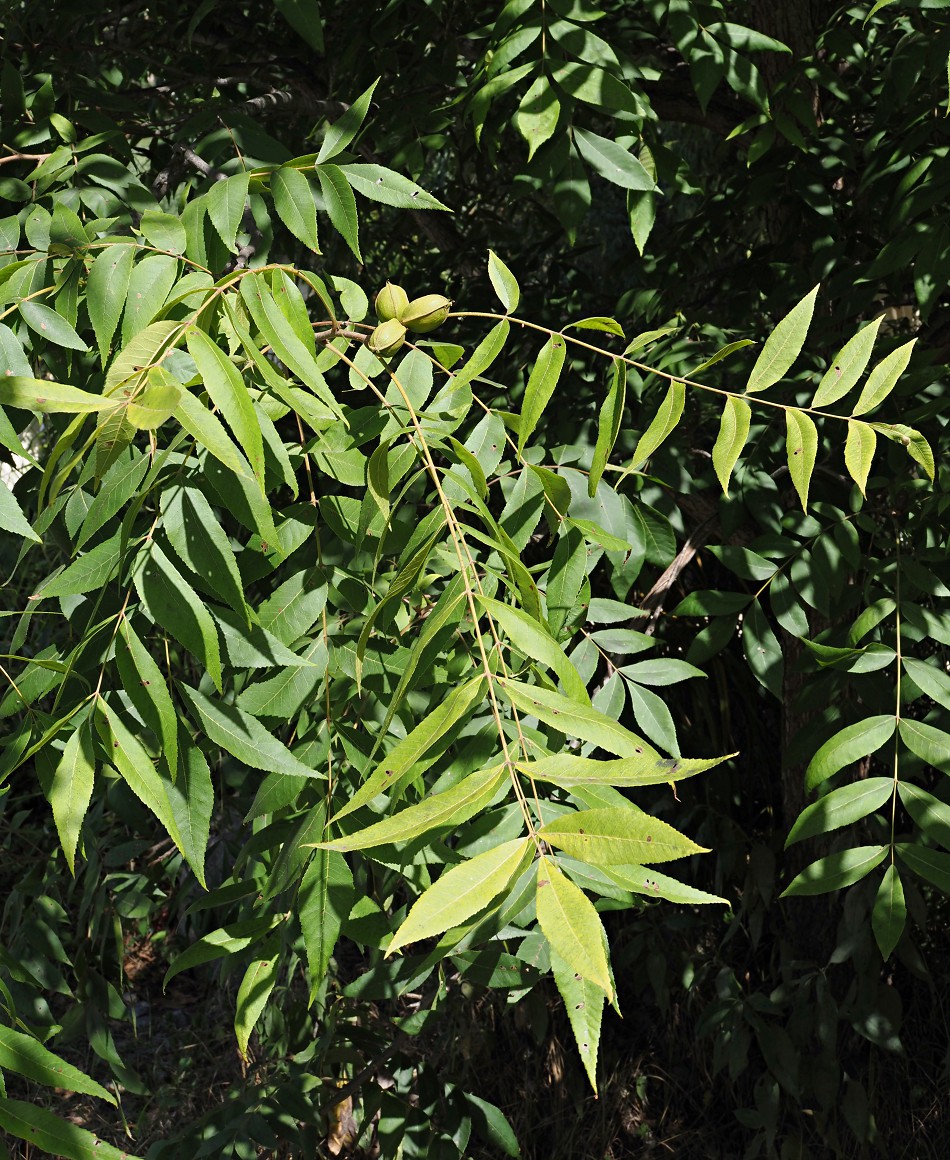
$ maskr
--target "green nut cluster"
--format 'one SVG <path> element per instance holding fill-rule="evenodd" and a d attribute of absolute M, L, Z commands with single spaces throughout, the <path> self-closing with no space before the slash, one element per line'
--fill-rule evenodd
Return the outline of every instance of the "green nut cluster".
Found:
<path fill-rule="evenodd" d="M 367 344 L 372 352 L 380 357 L 388 357 L 396 353 L 404 343 L 407 331 L 422 334 L 430 333 L 447 320 L 453 302 L 440 294 L 428 294 L 410 301 L 405 290 L 400 286 L 387 282 L 377 295 L 375 301 L 375 309 L 380 322 L 370 335 Z"/>

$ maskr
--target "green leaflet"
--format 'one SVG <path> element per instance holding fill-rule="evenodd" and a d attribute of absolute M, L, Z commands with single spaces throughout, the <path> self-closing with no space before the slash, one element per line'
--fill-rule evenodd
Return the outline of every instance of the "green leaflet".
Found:
<path fill-rule="evenodd" d="M 290 165 L 273 170 L 270 176 L 270 186 L 276 212 L 285 225 L 295 237 L 315 253 L 320 254 L 317 226 L 316 207 L 309 180 L 297 169 Z"/>
<path fill-rule="evenodd" d="M 862 720 L 840 731 L 822 745 L 811 760 L 805 774 L 805 790 L 809 793 L 841 769 L 875 752 L 894 734 L 897 719 L 892 715 L 881 715 Z"/>
<path fill-rule="evenodd" d="M 630 680 L 626 680 L 626 690 L 637 725 L 647 737 L 676 757 L 680 756 L 679 745 L 671 712 L 663 700 L 650 690 L 642 687 Z M 627 674 L 620 670 L 625 678 Z"/>
<path fill-rule="evenodd" d="M 637 469 L 649 459 L 673 431 L 681 418 L 685 403 L 686 392 L 685 383 L 678 381 L 672 381 L 653 420 L 638 441 L 631 460 L 623 474 L 625 475 Z"/>
<path fill-rule="evenodd" d="M 116 244 L 107 247 L 100 252 L 90 267 L 86 287 L 86 302 L 90 320 L 94 330 L 103 368 L 108 360 L 110 346 L 126 302 L 135 251 L 134 246 L 127 244 Z"/>
<path fill-rule="evenodd" d="M 179 264 L 177 258 L 161 254 L 153 254 L 140 259 L 133 268 L 130 279 L 127 300 L 122 321 L 122 342 L 128 351 L 128 341 L 147 328 L 164 306 L 178 276 Z"/>
<path fill-rule="evenodd" d="M 331 164 L 317 164 L 316 170 L 328 214 L 333 225 L 341 235 L 359 262 L 363 261 L 359 246 L 359 227 L 356 203 L 352 188 L 339 166 Z"/>
<path fill-rule="evenodd" d="M 327 128 L 316 162 L 320 164 L 338 155 L 354 138 L 364 122 L 372 96 L 380 79 L 377 79 L 353 102 L 340 118 Z"/>
<path fill-rule="evenodd" d="M 517 309 L 520 298 L 520 289 L 517 281 L 512 273 L 502 260 L 489 248 L 488 255 L 488 272 L 490 281 L 504 308 L 506 314 L 511 314 Z M 542 141 L 534 141 L 532 150 L 538 146 Z M 553 107 L 557 108 L 557 103 L 555 99 Z M 525 137 L 532 144 L 531 138 Z"/>
<path fill-rule="evenodd" d="M 625 147 L 616 142 L 575 126 L 573 136 L 578 152 L 593 169 L 608 181 L 625 189 L 650 191 L 656 189 L 656 183 L 639 160 Z"/>
<path fill-rule="evenodd" d="M 555 982 L 564 1002 L 585 1071 L 593 1088 L 597 1092 L 597 1065 L 603 1009 L 606 997 L 603 991 L 596 984 L 574 971 L 552 945 L 551 952 L 551 964 Z"/>
<path fill-rule="evenodd" d="M 50 1051 L 35 1038 L 6 1026 L 0 1026 L 0 1068 L 11 1071 L 35 1082 L 51 1088 L 63 1088 L 68 1091 L 95 1096 L 116 1106 L 116 1100 L 112 1094 L 81 1071 Z"/>
<path fill-rule="evenodd" d="M 296 899 L 296 911 L 303 935 L 310 978 L 311 999 L 322 984 L 337 942 L 342 925 L 349 915 L 355 898 L 355 889 L 352 874 L 343 855 L 332 851 L 317 849 L 300 882 Z"/>
<path fill-rule="evenodd" d="M 897 423 L 886 424 L 874 422 L 870 424 L 874 430 L 883 435 L 892 441 L 901 443 L 905 448 L 909 456 L 923 467 L 929 479 L 933 481 L 935 477 L 935 461 L 933 451 L 926 439 L 916 430 L 905 425 Z"/>
<path fill-rule="evenodd" d="M 194 590 L 181 575 L 159 546 L 153 542 L 138 558 L 133 577 L 134 583 L 145 609 L 153 621 L 163 627 L 202 662 L 219 692 L 223 689 L 218 634 L 212 617 Z"/>
<path fill-rule="evenodd" d="M 542 74 L 532 84 L 523 98 L 514 117 L 514 126 L 528 145 L 528 160 L 532 158 L 539 147 L 554 134 L 560 114 L 560 104 L 547 76 Z M 516 307 L 509 307 L 503 298 L 506 312 Z"/>
<path fill-rule="evenodd" d="M 148 368 L 159 363 L 163 354 L 167 352 L 167 344 L 174 334 L 177 340 L 181 328 L 178 322 L 163 320 L 150 324 L 125 345 L 113 360 L 106 375 L 105 392 L 112 395 L 117 388 L 128 384 L 134 387 Z"/>
<path fill-rule="evenodd" d="M 240 669 L 271 668 L 312 669 L 311 663 L 296 654 L 258 624 L 249 625 L 243 617 L 222 606 L 217 606 L 213 608 L 212 617 L 221 635 L 224 656 L 230 667 Z"/>
<path fill-rule="evenodd" d="M 536 661 L 555 672 L 562 682 L 565 693 L 570 699 L 583 706 L 590 706 L 590 700 L 584 682 L 573 665 L 556 642 L 547 634 L 539 623 L 521 610 L 488 597 L 479 595 L 476 599 L 502 629 L 516 647 L 529 662 Z"/>
<path fill-rule="evenodd" d="M 182 388 L 159 366 L 148 371 L 145 387 L 131 398 L 125 408 L 125 418 L 136 430 L 153 430 L 159 427 L 173 415 L 182 394 Z"/>
<path fill-rule="evenodd" d="M 903 657 L 902 662 L 905 672 L 923 692 L 937 703 L 946 709 L 950 709 L 950 675 L 943 669 L 911 657 Z M 893 611 L 894 605 L 891 600 L 889 611 Z"/>
<path fill-rule="evenodd" d="M 584 893 L 562 873 L 553 858 L 545 857 L 539 867 L 537 891 L 537 919 L 542 932 L 570 969 L 587 980 L 612 1001 L 614 994 L 606 947 L 606 937 L 597 911 Z"/>
<path fill-rule="evenodd" d="M 27 1141 L 32 1148 L 37 1148 L 56 1156 L 77 1160 L 141 1160 L 124 1149 L 121 1150 L 98 1138 L 88 1131 L 35 1104 L 3 1096 L 0 1100 L 0 1128 L 15 1138 Z"/>
<path fill-rule="evenodd" d="M 588 477 L 588 497 L 593 498 L 619 434 L 623 416 L 626 394 L 626 363 L 615 358 L 609 391 L 599 414 L 597 438 L 590 473 Z"/>
<path fill-rule="evenodd" d="M 182 830 L 180 823 L 190 819 L 189 802 L 185 797 L 186 785 L 181 777 L 176 784 L 156 769 L 142 745 L 108 703 L 100 699 L 97 704 L 107 726 L 106 737 L 115 766 L 132 791 L 153 812 L 195 872 L 199 881 L 203 881 L 204 845 L 196 846 Z M 205 827 L 200 824 L 193 827 L 193 834 L 198 835 Z"/>
<path fill-rule="evenodd" d="M 789 833 L 785 843 L 785 848 L 803 839 L 826 833 L 864 818 L 878 809 L 891 797 L 894 787 L 893 779 L 888 777 L 877 777 L 859 781 L 832 791 L 805 808 L 796 820 Z"/>
<path fill-rule="evenodd" d="M 896 602 L 888 597 L 873 602 L 857 617 L 849 632 L 849 639 L 852 645 L 857 645 L 867 633 L 871 631 L 887 617 L 893 613 L 896 607 Z M 917 677 L 907 668 L 908 660 L 904 659 L 905 668 L 916 682 Z M 920 663 L 911 659 L 910 663 L 915 666 Z M 946 687 L 950 690 L 950 679 Z"/>
<path fill-rule="evenodd" d="M 866 493 L 866 485 L 876 447 L 877 438 L 875 430 L 867 424 L 849 420 L 847 437 L 844 454 L 846 468 L 864 496 Z"/>
<path fill-rule="evenodd" d="M 917 340 L 913 339 L 898 348 L 879 362 L 871 372 L 852 412 L 854 417 L 875 409 L 892 391 L 898 379 L 907 366 Z"/>
<path fill-rule="evenodd" d="M 680 882 L 649 867 L 638 865 L 610 865 L 602 868 L 607 877 L 623 889 L 654 898 L 662 898 L 672 902 L 688 905 L 722 904 L 728 906 L 728 900 Z"/>
<path fill-rule="evenodd" d="M 379 822 L 341 838 L 319 844 L 320 848 L 342 852 L 410 841 L 432 830 L 459 825 L 487 807 L 507 777 L 507 767 L 502 764 L 470 774 L 450 790 L 427 796 L 421 801 Z"/>
<path fill-rule="evenodd" d="M 249 623 L 251 614 L 244 600 L 243 584 L 231 544 L 203 492 L 196 487 L 172 485 L 163 492 L 161 500 L 162 527 L 177 555 L 210 589 L 222 598 Z"/>
<path fill-rule="evenodd" d="M 884 316 L 882 315 L 862 328 L 838 353 L 831 362 L 820 383 L 812 402 L 812 407 L 825 407 L 837 401 L 849 392 L 856 383 L 867 366 L 879 328 Z"/>
<path fill-rule="evenodd" d="M 387 958 L 405 945 L 441 934 L 453 927 L 459 926 L 491 904 L 520 873 L 528 862 L 533 846 L 530 838 L 520 838 L 504 843 L 444 871 L 433 885 L 420 896 L 385 950 Z"/>
<path fill-rule="evenodd" d="M 260 915 L 255 917 L 236 922 L 212 931 L 188 947 L 172 961 L 163 979 L 163 989 L 179 973 L 204 963 L 237 954 L 268 934 L 280 920 L 277 916 Z"/>
<path fill-rule="evenodd" d="M 564 364 L 566 352 L 566 342 L 562 335 L 551 335 L 542 348 L 529 377 L 524 396 L 518 433 L 518 453 L 521 454 L 528 439 L 533 433 L 555 389 Z"/>
<path fill-rule="evenodd" d="M 17 500 L 4 482 L 0 479 L 0 527 L 11 534 L 19 536 L 36 543 L 42 542 L 40 536 L 36 533 L 24 514 Z"/>
<path fill-rule="evenodd" d="M 882 862 L 889 852 L 888 845 L 875 846 L 863 846 L 839 852 L 817 860 L 804 869 L 782 893 L 782 897 L 818 895 L 847 887 L 863 878 Z"/>
<path fill-rule="evenodd" d="M 539 837 L 579 860 L 601 866 L 665 862 L 708 850 L 699 846 L 667 824 L 634 808 L 601 808 L 576 811 L 562 815 L 539 830 Z"/>
<path fill-rule="evenodd" d="M 239 1053 L 243 1061 L 247 1059 L 247 1050 L 251 1034 L 264 1010 L 276 983 L 281 964 L 279 955 L 280 945 L 278 938 L 267 939 L 261 950 L 261 957 L 255 957 L 247 968 L 238 989 L 235 1005 L 234 1027 Z"/>
<path fill-rule="evenodd" d="M 319 399 L 335 407 L 332 397 L 326 398 L 326 383 L 307 347 L 301 341 L 275 301 L 266 280 L 262 275 L 248 274 L 243 277 L 240 284 L 241 297 L 265 340 L 288 369 L 310 388 Z"/>
<path fill-rule="evenodd" d="M 906 906 L 903 887 L 896 864 L 891 864 L 886 870 L 877 894 L 872 911 L 872 929 L 883 959 L 887 960 L 899 942 L 906 923 Z"/>
<path fill-rule="evenodd" d="M 619 757 L 636 757 L 644 755 L 658 761 L 660 756 L 650 745 L 614 720 L 592 707 L 581 706 L 559 693 L 507 679 L 498 682 L 506 696 L 516 708 L 554 727 L 563 733 L 588 741 Z"/>
<path fill-rule="evenodd" d="M 781 646 L 770 626 L 759 601 L 754 601 L 744 614 L 742 622 L 742 638 L 743 648 L 750 667 L 757 680 L 781 702 L 784 691 L 784 658 Z"/>
<path fill-rule="evenodd" d="M 314 568 L 299 572 L 291 576 L 275 589 L 272 594 L 257 610 L 257 617 L 261 626 L 284 645 L 291 645 L 308 632 L 321 616 L 327 604 L 328 589 L 325 575 L 321 569 Z"/>
<path fill-rule="evenodd" d="M 898 856 L 915 874 L 934 885 L 944 894 L 950 894 L 950 854 L 940 851 L 907 843 L 897 843 L 895 847 Z"/>
<path fill-rule="evenodd" d="M 352 163 L 339 166 L 348 181 L 355 191 L 370 200 L 403 209 L 418 210 L 422 209 L 451 211 L 437 199 L 415 183 L 402 175 L 380 165 Z"/>
<path fill-rule="evenodd" d="M 22 376 L 2 376 L 0 380 L 0 405 L 20 408 L 48 414 L 81 414 L 115 409 L 118 405 L 115 400 L 102 396 L 89 393 L 65 384 Z"/>
<path fill-rule="evenodd" d="M 900 737 L 908 749 L 927 763 L 945 772 L 950 770 L 950 734 L 925 723 L 904 718 L 900 720 L 899 731 Z"/>
<path fill-rule="evenodd" d="M 754 366 L 746 387 L 746 393 L 750 394 L 764 390 L 781 380 L 796 360 L 803 346 L 811 321 L 819 287 L 815 286 L 777 325 L 765 344 Z"/>
<path fill-rule="evenodd" d="M 481 341 L 465 364 L 454 374 L 453 381 L 456 386 L 461 386 L 477 379 L 491 366 L 504 347 L 510 332 L 510 324 L 506 318 L 495 325 L 485 338 Z"/>
<path fill-rule="evenodd" d="M 266 771 L 322 779 L 325 774 L 313 770 L 299 760 L 254 717 L 235 706 L 220 702 L 214 702 L 182 682 L 178 687 L 191 708 L 197 722 L 210 740 L 250 767 Z"/>
<path fill-rule="evenodd" d="M 245 384 L 237 369 L 220 348 L 196 327 L 189 327 L 186 333 L 188 350 L 195 362 L 203 385 L 214 405 L 224 417 L 244 452 L 255 476 L 263 489 L 264 473 L 263 438 L 260 425 Z"/>
<path fill-rule="evenodd" d="M 183 255 L 187 242 L 187 236 L 179 218 L 175 215 L 148 209 L 142 216 L 139 225 L 140 230 L 151 245 L 159 249 L 167 250 L 179 255 Z"/>
<path fill-rule="evenodd" d="M 407 736 L 397 743 L 357 792 L 336 814 L 334 820 L 338 820 L 398 784 L 400 780 L 417 762 L 482 700 L 485 690 L 485 678 L 479 675 L 458 687 L 420 722 Z"/>
<path fill-rule="evenodd" d="M 746 400 L 729 395 L 724 406 L 720 424 L 720 429 L 712 453 L 712 460 L 715 471 L 724 492 L 728 496 L 728 488 L 732 473 L 748 438 L 751 419 L 751 408 Z"/>
<path fill-rule="evenodd" d="M 103 588 L 114 576 L 127 548 L 121 532 L 117 532 L 111 538 L 102 542 L 76 559 L 36 594 L 44 598 L 77 595 Z"/>
<path fill-rule="evenodd" d="M 227 481 L 229 494 L 226 501 L 233 509 L 238 518 L 242 518 L 241 508 L 235 503 L 234 488 L 239 489 L 244 508 L 253 521 L 253 526 L 265 542 L 271 545 L 278 544 L 280 540 L 273 521 L 273 513 L 247 461 L 227 434 L 221 421 L 191 394 L 184 391 L 174 414 L 185 430 L 232 475 Z M 205 474 L 214 485 L 221 472 L 212 461 L 205 464 Z"/>
<path fill-rule="evenodd" d="M 59 313 L 47 306 L 34 300 L 24 300 L 17 303 L 17 308 L 24 321 L 36 335 L 66 349 L 84 352 L 89 349 L 71 324 Z"/>
<path fill-rule="evenodd" d="M 786 442 L 789 470 L 792 481 L 799 496 L 803 510 L 807 510 L 808 491 L 817 456 L 818 442 L 817 428 L 811 418 L 803 412 L 790 407 L 786 412 L 787 435 Z"/>
<path fill-rule="evenodd" d="M 123 617 L 116 642 L 116 661 L 127 694 L 147 725 L 161 738 L 163 753 L 173 780 L 177 776 L 178 762 L 178 731 L 176 710 L 161 670 L 132 627 L 127 616 Z"/>
<path fill-rule="evenodd" d="M 216 230 L 229 251 L 236 252 L 235 239 L 243 217 L 248 194 L 249 178 L 248 173 L 244 172 L 215 183 L 205 196 L 208 214 Z"/>
<path fill-rule="evenodd" d="M 642 755 L 610 761 L 595 760 L 570 753 L 562 753 L 540 758 L 534 761 L 517 763 L 518 770 L 526 776 L 556 784 L 566 788 L 578 785 L 606 785 L 628 788 L 645 785 L 672 783 L 704 772 L 732 756 L 707 759 L 664 759 L 651 751 Z"/>
<path fill-rule="evenodd" d="M 689 378 L 694 379 L 699 373 L 731 356 L 736 351 L 754 344 L 751 339 L 741 339 L 730 343 L 716 351 L 713 355 L 691 371 Z"/>
<path fill-rule="evenodd" d="M 95 756 L 88 718 L 70 735 L 61 757 L 54 770 L 51 784 L 47 793 L 62 848 L 71 873 L 75 876 L 75 856 L 82 824 L 92 795 L 95 771 Z M 11 1066 L 0 1059 L 0 1067 Z M 69 1086 L 58 1082 L 56 1086 Z"/>
<path fill-rule="evenodd" d="M 625 337 L 623 329 L 619 322 L 613 318 L 602 316 L 592 316 L 568 324 L 562 329 L 590 329 L 612 334 L 621 338 Z"/>
<path fill-rule="evenodd" d="M 547 579 L 546 600 L 547 619 L 553 634 L 560 635 L 575 606 L 587 575 L 588 563 L 587 548 L 581 529 L 567 526 L 559 537 Z"/>

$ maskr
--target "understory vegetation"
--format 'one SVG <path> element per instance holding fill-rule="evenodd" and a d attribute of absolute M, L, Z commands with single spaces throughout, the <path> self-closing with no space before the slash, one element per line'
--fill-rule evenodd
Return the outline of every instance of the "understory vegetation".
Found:
<path fill-rule="evenodd" d="M 950 20 L 937 2 L 526 0 L 345 5 L 332 0 L 127 4 L 23 0 L 8 7 L 0 56 L 0 883 L 0 1157 L 168 1157 L 597 1158 L 944 1157 L 949 1141 L 945 991 L 950 854 L 950 588 L 946 409 L 950 256 Z"/>

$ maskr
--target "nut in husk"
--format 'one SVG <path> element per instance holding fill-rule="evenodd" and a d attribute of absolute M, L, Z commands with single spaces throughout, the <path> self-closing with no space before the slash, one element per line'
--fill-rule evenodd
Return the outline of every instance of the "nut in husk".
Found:
<path fill-rule="evenodd" d="M 375 300 L 375 310 L 380 322 L 386 322 L 400 317 L 409 304 L 408 295 L 403 288 L 387 281 L 386 285 L 378 293 Z"/>
<path fill-rule="evenodd" d="M 367 341 L 367 345 L 372 353 L 380 357 L 388 357 L 395 354 L 404 344 L 406 335 L 406 327 L 397 319 L 390 319 L 377 326 L 370 335 Z"/>
<path fill-rule="evenodd" d="M 400 314 L 400 319 L 408 329 L 416 333 L 429 333 L 446 321 L 453 302 L 440 294 L 428 294 L 412 301 Z"/>

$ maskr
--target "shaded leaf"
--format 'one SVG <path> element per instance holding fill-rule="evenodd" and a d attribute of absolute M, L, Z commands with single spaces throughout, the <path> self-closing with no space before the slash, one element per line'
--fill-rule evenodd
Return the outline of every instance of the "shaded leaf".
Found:
<path fill-rule="evenodd" d="M 829 855 L 812 863 L 802 871 L 782 893 L 782 897 L 789 896 L 808 896 L 831 892 L 849 886 L 863 878 L 882 862 L 889 850 L 889 846 L 862 846 Z"/>
<path fill-rule="evenodd" d="M 805 790 L 809 793 L 841 769 L 877 751 L 894 734 L 897 719 L 891 714 L 871 717 L 849 726 L 839 731 L 821 746 L 809 763 L 805 776 Z"/>
<path fill-rule="evenodd" d="M 805 808 L 796 820 L 785 842 L 785 848 L 806 838 L 831 832 L 836 829 L 862 819 L 881 807 L 893 795 L 894 785 L 893 779 L 888 776 L 864 779 L 833 790 Z"/>
<path fill-rule="evenodd" d="M 888 959 L 900 940 L 906 923 L 906 907 L 903 887 L 897 866 L 892 863 L 886 870 L 875 900 L 872 912 L 872 928 L 883 959 Z"/>

